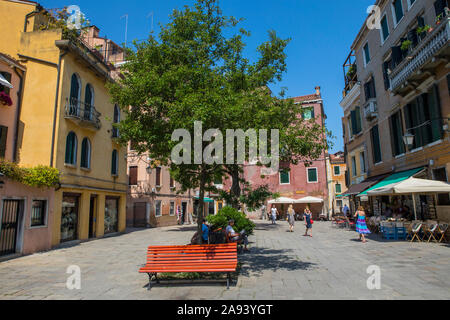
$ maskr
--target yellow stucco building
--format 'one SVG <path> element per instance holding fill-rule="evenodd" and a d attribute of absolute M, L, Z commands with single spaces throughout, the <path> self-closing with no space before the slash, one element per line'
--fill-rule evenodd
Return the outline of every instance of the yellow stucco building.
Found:
<path fill-rule="evenodd" d="M 106 85 L 108 81 L 114 81 L 111 77 L 114 67 L 81 41 L 65 40 L 61 30 L 42 30 L 45 20 L 43 9 L 36 2 L 15 0 L 0 0 L 0 23 L 4 39 L 0 44 L 0 52 L 4 52 L 17 59 L 26 66 L 27 72 L 24 84 L 20 118 L 20 128 L 18 138 L 18 161 L 21 166 L 50 165 L 61 171 L 61 186 L 56 191 L 52 242 L 55 247 L 63 242 L 93 238 L 124 231 L 126 226 L 126 203 L 127 181 L 126 148 L 118 144 L 115 138 L 118 134 L 117 130 L 113 129 L 112 122 L 120 122 L 121 114 L 119 107 L 112 104 Z"/>

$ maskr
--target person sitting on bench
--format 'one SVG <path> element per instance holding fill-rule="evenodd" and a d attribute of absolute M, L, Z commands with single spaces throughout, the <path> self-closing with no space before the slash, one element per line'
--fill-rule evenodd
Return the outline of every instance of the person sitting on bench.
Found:
<path fill-rule="evenodd" d="M 248 238 L 246 234 L 245 235 L 245 230 L 242 230 L 241 233 L 236 233 L 234 229 L 233 228 L 235 222 L 234 220 L 230 220 L 226 229 L 226 231 L 227 239 L 231 242 L 235 242 L 239 244 L 244 244 L 244 251 L 249 251 L 247 248 L 248 242 Z"/>

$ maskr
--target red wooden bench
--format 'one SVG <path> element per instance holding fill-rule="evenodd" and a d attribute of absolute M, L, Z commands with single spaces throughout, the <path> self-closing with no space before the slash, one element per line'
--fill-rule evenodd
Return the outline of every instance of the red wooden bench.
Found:
<path fill-rule="evenodd" d="M 202 273 L 203 272 L 227 272 L 227 289 L 229 289 L 231 278 L 231 272 L 235 272 L 237 268 L 237 243 L 230 243 L 229 244 L 207 245 L 171 246 L 152 246 L 148 247 L 147 258 L 147 265 L 139 270 L 140 273 L 147 273 L 149 277 L 149 283 L 148 290 L 151 290 L 152 277 L 155 276 L 155 281 L 159 283 L 157 276 L 158 273 L 169 273 L 192 272 Z"/>

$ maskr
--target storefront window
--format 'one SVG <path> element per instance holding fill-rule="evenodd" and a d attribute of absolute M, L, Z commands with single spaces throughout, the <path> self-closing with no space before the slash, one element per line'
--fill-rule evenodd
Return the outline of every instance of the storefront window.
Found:
<path fill-rule="evenodd" d="M 63 195 L 62 211 L 61 224 L 61 242 L 76 240 L 77 238 L 78 215 L 79 197 L 77 196 L 69 196 Z"/>
<path fill-rule="evenodd" d="M 105 218 L 104 220 L 105 234 L 111 233 L 118 232 L 118 205 L 119 199 L 115 198 L 107 198 L 105 202 Z"/>

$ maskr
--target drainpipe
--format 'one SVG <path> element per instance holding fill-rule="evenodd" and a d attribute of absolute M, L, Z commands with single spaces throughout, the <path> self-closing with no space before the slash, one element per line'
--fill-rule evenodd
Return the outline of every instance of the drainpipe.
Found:
<path fill-rule="evenodd" d="M 17 150 L 19 130 L 20 118 L 23 96 L 22 91 L 23 93 L 23 75 L 22 75 L 18 72 L 16 67 L 14 67 L 14 72 L 16 73 L 20 80 L 19 89 L 17 93 L 18 100 L 16 113 L 15 117 L 16 129 L 15 127 L 13 146 L 13 162 L 17 162 Z"/>
<path fill-rule="evenodd" d="M 54 114 L 53 122 L 52 137 L 51 149 L 50 162 L 50 167 L 53 167 L 54 163 L 54 156 L 55 140 L 56 124 L 58 107 L 58 103 L 60 84 L 61 66 L 62 58 L 67 54 L 67 50 L 66 52 L 60 53 L 58 65 L 57 78 L 57 82 L 55 99 Z"/>

